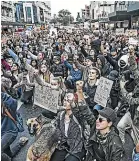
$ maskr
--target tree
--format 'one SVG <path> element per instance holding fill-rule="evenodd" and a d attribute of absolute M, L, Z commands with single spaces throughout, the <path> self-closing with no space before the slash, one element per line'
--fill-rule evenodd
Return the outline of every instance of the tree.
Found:
<path fill-rule="evenodd" d="M 79 11 L 77 14 L 76 21 L 80 23 L 82 22 L 82 20 L 80 16 L 80 15 Z"/>
<path fill-rule="evenodd" d="M 57 17 L 58 22 L 59 22 L 66 26 L 67 25 L 73 22 L 74 21 L 74 17 L 72 16 L 71 15 L 71 14 L 68 10 L 64 9 L 63 9 L 59 11 L 58 14 L 58 19 Z"/>

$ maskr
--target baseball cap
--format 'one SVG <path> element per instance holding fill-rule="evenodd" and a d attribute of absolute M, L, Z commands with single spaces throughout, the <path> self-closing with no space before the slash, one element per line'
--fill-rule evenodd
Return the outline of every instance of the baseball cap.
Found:
<path fill-rule="evenodd" d="M 114 124 L 116 121 L 117 117 L 116 112 L 112 109 L 107 107 L 101 110 L 97 110 L 98 114 L 99 114 L 103 117 L 108 119 Z M 96 109 L 95 108 L 95 110 L 96 110 Z"/>

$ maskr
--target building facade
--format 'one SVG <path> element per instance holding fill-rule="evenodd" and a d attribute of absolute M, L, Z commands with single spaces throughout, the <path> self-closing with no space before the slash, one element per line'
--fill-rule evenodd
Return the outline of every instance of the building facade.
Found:
<path fill-rule="evenodd" d="M 13 2 L 11 1 L 1 1 L 1 21 L 4 22 L 15 22 L 15 7 Z"/>
<path fill-rule="evenodd" d="M 97 19 L 101 21 L 101 20 L 106 19 L 107 19 L 108 22 L 108 14 L 114 11 L 114 2 L 108 1 L 91 1 L 90 4 L 90 15 L 91 19 L 93 19 L 97 20 Z"/>
<path fill-rule="evenodd" d="M 131 28 L 135 28 L 139 29 L 139 2 L 137 1 L 129 1 L 129 5 L 128 6 L 127 11 L 131 16 Z"/>
<path fill-rule="evenodd" d="M 34 23 L 43 24 L 49 22 L 51 18 L 51 5 L 50 1 L 43 1 L 45 2 L 39 1 L 17 1 L 19 2 L 15 2 L 16 14 L 15 13 L 16 17 L 16 22 L 32 23 L 33 25 Z"/>
<path fill-rule="evenodd" d="M 115 1 L 114 6 L 114 12 L 111 12 L 109 15 L 109 20 L 114 23 L 115 27 L 118 28 L 131 28 L 131 16 L 127 11 L 129 5 L 129 1 Z"/>
<path fill-rule="evenodd" d="M 51 19 L 51 5 L 50 1 L 46 1 L 42 2 L 40 1 L 36 1 L 35 4 L 37 8 L 38 23 L 46 23 L 50 21 Z"/>
<path fill-rule="evenodd" d="M 83 21 L 91 19 L 90 18 L 90 5 L 85 5 L 85 8 L 83 9 L 81 9 L 81 16 Z"/>

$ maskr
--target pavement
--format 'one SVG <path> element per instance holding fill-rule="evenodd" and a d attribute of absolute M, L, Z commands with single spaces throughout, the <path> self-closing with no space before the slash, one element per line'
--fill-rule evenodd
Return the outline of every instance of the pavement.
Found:
<path fill-rule="evenodd" d="M 39 107 L 34 107 L 34 108 L 30 105 L 26 105 L 26 106 L 21 103 L 18 103 L 22 106 L 18 107 L 19 111 L 21 114 L 23 118 L 25 130 L 25 131 L 21 133 L 20 132 L 18 136 L 12 145 L 11 148 L 12 150 L 12 147 L 16 146 L 17 143 L 20 137 L 24 136 L 28 138 L 29 139 L 27 143 L 16 156 L 16 157 L 13 158 L 13 161 L 26 161 L 26 157 L 28 148 L 30 147 L 35 140 L 35 139 L 34 135 L 33 137 L 29 135 L 26 123 L 26 120 L 29 118 L 36 117 L 44 111 L 44 109 Z M 123 161 L 132 161 L 132 157 L 131 159 L 132 153 L 134 146 L 133 142 L 129 134 L 127 132 L 126 134 L 126 141 L 124 147 L 126 154 L 125 152 L 125 157 Z"/>

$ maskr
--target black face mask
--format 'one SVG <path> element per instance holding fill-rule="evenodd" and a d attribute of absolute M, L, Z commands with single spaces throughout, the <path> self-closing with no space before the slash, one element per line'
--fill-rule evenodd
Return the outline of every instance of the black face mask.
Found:
<path fill-rule="evenodd" d="M 120 60 L 120 67 L 123 68 L 127 65 L 126 64 L 123 60 Z"/>

